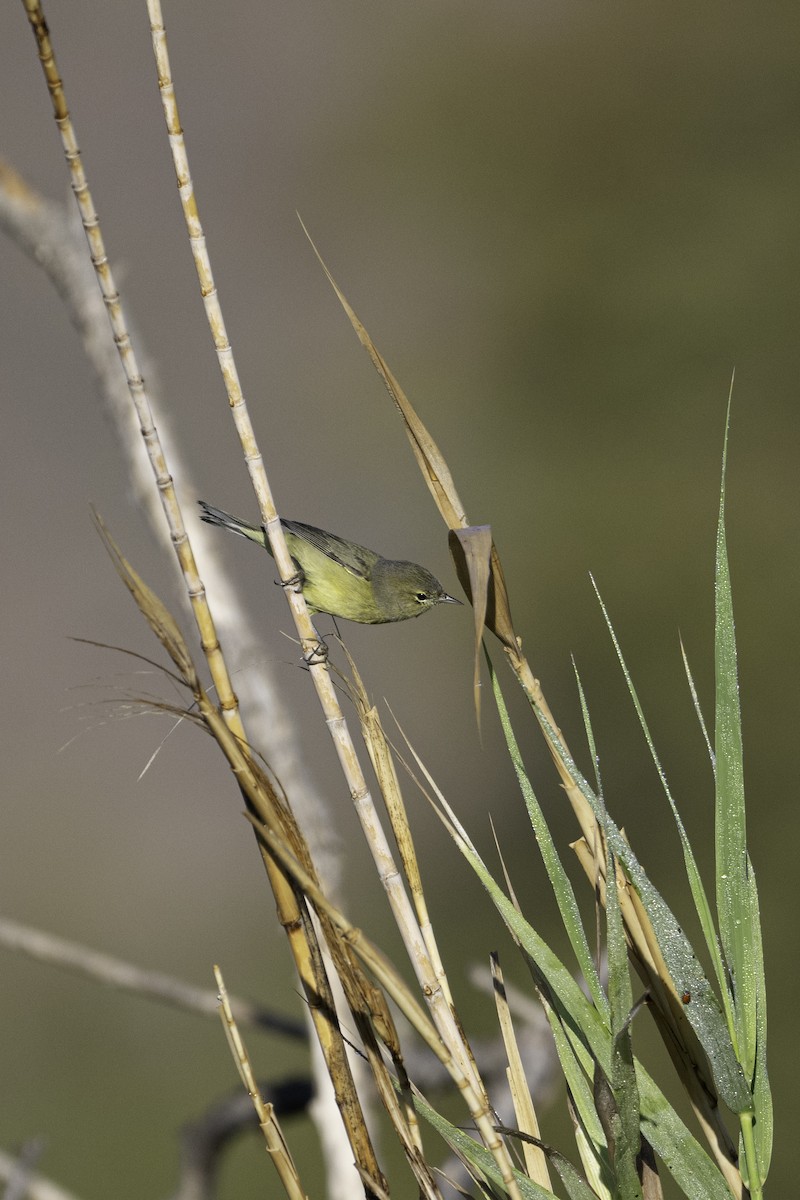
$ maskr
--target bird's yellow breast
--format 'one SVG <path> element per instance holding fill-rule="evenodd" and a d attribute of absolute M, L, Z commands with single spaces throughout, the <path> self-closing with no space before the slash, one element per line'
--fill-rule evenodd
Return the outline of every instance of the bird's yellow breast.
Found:
<path fill-rule="evenodd" d="M 288 549 L 304 574 L 303 594 L 309 607 L 316 612 L 332 613 L 343 618 L 363 623 L 379 623 L 383 620 L 376 604 L 370 579 L 352 572 L 303 538 L 284 529 Z"/>

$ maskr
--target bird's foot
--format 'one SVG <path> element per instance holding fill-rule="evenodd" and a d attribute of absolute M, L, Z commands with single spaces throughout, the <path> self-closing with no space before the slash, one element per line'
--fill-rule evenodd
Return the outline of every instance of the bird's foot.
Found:
<path fill-rule="evenodd" d="M 329 649 L 322 638 L 318 638 L 317 642 L 304 642 L 303 647 L 303 661 L 307 667 L 321 665 L 327 662 L 329 655 Z"/>
<path fill-rule="evenodd" d="M 302 569 L 298 567 L 297 571 L 291 577 L 286 580 L 275 580 L 276 586 L 280 586 L 285 590 L 291 590 L 298 593 L 302 591 L 305 580 L 305 574 Z"/>

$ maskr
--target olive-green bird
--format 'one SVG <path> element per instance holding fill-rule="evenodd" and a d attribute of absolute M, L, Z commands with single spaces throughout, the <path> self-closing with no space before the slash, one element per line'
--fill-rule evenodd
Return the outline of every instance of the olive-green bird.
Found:
<path fill-rule="evenodd" d="M 445 592 L 438 580 L 425 568 L 412 562 L 390 560 L 367 548 L 310 525 L 282 518 L 281 523 L 288 548 L 302 578 L 303 594 L 312 613 L 324 613 L 361 623 L 373 624 L 394 622 L 418 616 L 439 603 L 462 603 Z M 253 526 L 200 500 L 201 520 L 228 529 L 270 550 L 263 528 Z"/>

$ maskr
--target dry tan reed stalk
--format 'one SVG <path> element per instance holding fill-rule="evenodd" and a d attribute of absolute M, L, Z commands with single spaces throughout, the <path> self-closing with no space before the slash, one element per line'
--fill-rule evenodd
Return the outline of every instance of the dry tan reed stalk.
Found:
<path fill-rule="evenodd" d="M 386 836 L 381 826 L 325 661 L 319 659 L 318 641 L 299 582 L 286 544 L 225 328 L 192 183 L 168 55 L 163 19 L 159 0 L 147 0 L 160 93 L 177 179 L 180 199 L 202 295 L 232 413 L 266 533 L 288 599 L 304 655 L 357 812 L 380 876 L 386 884 L 392 910 L 426 998 L 431 1002 L 440 1034 L 470 1079 L 473 1094 L 483 1096 L 483 1089 L 449 1004 L 435 1004 L 441 990 L 438 984 L 429 992 L 434 973 L 409 900 L 399 880 Z M 492 1131 L 487 1146 L 495 1156 L 514 1197 L 516 1192 L 506 1148 Z M 473 1117 L 481 1129 L 487 1129 L 488 1105 L 484 1096 Z"/>
<path fill-rule="evenodd" d="M 271 1104 L 266 1104 L 261 1096 L 244 1042 L 238 1028 L 220 968 L 216 964 L 213 969 L 219 992 L 219 1013 L 237 1070 L 245 1088 L 252 1101 L 270 1158 L 290 1200 L 308 1200 L 300 1181 L 299 1174 Z"/>
<path fill-rule="evenodd" d="M 265 771 L 259 766 L 246 742 L 236 736 L 202 686 L 180 630 L 163 604 L 124 558 L 99 518 L 98 527 L 116 568 L 149 624 L 177 667 L 184 683 L 191 691 L 198 713 L 224 754 L 253 816 L 270 828 L 276 830 L 316 885 L 316 877 L 307 846 L 291 811 Z M 335 1005 L 313 922 L 299 889 L 285 872 L 279 861 L 262 846 L 262 857 L 271 879 L 278 881 L 278 918 L 283 923 L 319 1040 L 350 1144 L 360 1170 L 380 1187 L 382 1179 L 351 1072 L 345 1046 L 336 1015 Z M 331 950 L 338 967 L 347 957 L 331 936 Z"/>
<path fill-rule="evenodd" d="M 144 382 L 122 314 L 121 307 L 84 169 L 46 21 L 39 0 L 23 0 L 36 42 L 90 252 L 145 443 L 207 661 L 218 694 L 227 729 L 240 743 L 245 741 L 244 730 L 207 601 L 188 538 L 172 480 L 154 421 Z M 365 1174 L 378 1180 L 380 1173 L 361 1111 L 341 1034 L 332 1016 L 335 1012 L 313 926 L 291 884 L 274 861 L 262 854 L 282 924 L 287 932 L 297 969 L 309 1000 L 311 1014 L 339 1091 L 340 1107 L 353 1151 Z M 292 573 L 286 545 L 280 561 L 283 580 Z M 165 625 L 173 649 L 178 645 L 171 617 Z M 325 1005 L 313 1003 L 322 988 Z M 165 612 L 161 605 L 156 620 L 160 622 Z"/>
<path fill-rule="evenodd" d="M 412 833 L 393 760 L 390 744 L 383 729 L 378 711 L 371 703 L 356 665 L 346 646 L 341 642 L 351 673 L 351 678 L 346 681 L 346 687 L 358 713 L 363 736 L 385 805 L 416 915 L 417 920 L 434 972 L 448 1004 L 454 1008 L 452 995 L 430 918 Z"/>
<path fill-rule="evenodd" d="M 162 604 L 121 555 L 105 529 L 101 531 L 121 575 L 152 628 L 181 672 L 182 681 L 191 689 L 200 715 L 225 754 L 250 805 L 249 816 L 261 841 L 314 904 L 376 1082 L 424 1194 L 433 1198 L 438 1194 L 421 1150 L 421 1142 L 392 1017 L 380 991 L 366 981 L 351 956 L 354 950 L 364 961 L 457 1081 L 476 1120 L 482 1123 L 482 1133 L 488 1138 L 493 1129 L 467 1079 L 398 975 L 377 949 L 368 944 L 325 898 L 314 875 L 313 866 L 293 819 L 245 744 L 236 740 L 201 686 L 179 630 Z M 316 991 L 306 988 L 309 1005 L 330 1013 L 333 1005 L 322 968 L 315 955 L 315 944 L 301 929 L 287 929 L 291 942 L 297 941 L 296 958 L 301 977 L 316 979 Z M 327 1051 L 328 1068 L 338 1105 L 356 1128 L 366 1132 L 359 1110 L 352 1110 L 348 1080 L 335 1058 L 336 1045 Z M 407 1098 L 399 1105 L 378 1049 L 376 1038 L 380 1038 L 390 1051 Z M 373 1179 L 372 1194 L 383 1194 L 380 1174 L 369 1175 L 363 1164 L 368 1157 L 363 1147 L 356 1155 L 362 1177 Z"/>
<path fill-rule="evenodd" d="M 149 6 L 160 89 L 179 182 L 180 193 L 206 308 L 231 406 L 267 534 L 336 750 L 377 860 L 385 865 L 391 858 L 326 667 L 317 657 L 318 641 L 286 545 L 246 407 L 218 303 L 188 169 L 167 56 L 164 29 L 158 2 L 150 0 Z M 23 0 L 37 43 L 90 251 L 107 309 L 176 552 L 227 726 L 222 730 L 215 720 L 217 710 L 206 700 L 201 709 L 204 719 L 222 743 L 230 733 L 233 745 L 244 741 L 244 732 L 198 572 L 130 338 L 123 321 L 120 304 L 78 148 L 47 26 L 38 0 Z M 309 920 L 300 909 L 288 879 L 267 854 L 264 861 L 306 993 L 320 983 L 321 961 Z M 490 1126 L 485 1095 L 449 1006 L 438 1006 L 439 1035 L 447 1042 L 450 1054 L 461 1061 L 472 1114 L 494 1154 L 512 1196 L 517 1195 L 507 1151 Z M 379 1172 L 368 1142 L 364 1140 L 365 1127 L 351 1082 L 348 1096 L 339 1095 L 339 1102 L 361 1171 L 378 1183 Z M 392 897 L 416 967 L 429 988 L 433 974 L 405 891 Z M 325 1016 L 312 1004 L 317 1030 L 328 1054 L 342 1041 Z M 344 1054 L 336 1052 L 328 1066 L 340 1082 L 349 1077 Z M 158 614 L 162 640 L 176 646 L 175 631 Z M 228 757 L 235 772 L 234 757 L 229 743 Z M 195 679 L 192 690 L 199 696 L 199 684 Z"/>
<path fill-rule="evenodd" d="M 114 279 L 87 179 L 47 26 L 39 0 L 22 0 L 35 36 L 42 68 L 48 88 L 71 179 L 71 184 L 88 242 L 91 258 L 110 321 L 114 339 L 125 374 L 169 530 L 190 600 L 211 674 L 224 712 L 231 711 L 235 706 L 235 698 L 221 653 L 213 621 L 186 531 L 164 451 L 154 421 L 149 397 L 122 311 L 119 292 Z"/>
<path fill-rule="evenodd" d="M 163 16 L 159 0 L 148 0 L 147 4 L 159 90 L 178 186 L 178 192 L 204 307 L 235 427 L 240 440 L 245 463 L 258 503 L 263 525 L 296 626 L 302 649 L 328 718 L 335 717 L 339 706 L 327 696 L 333 691 L 325 664 L 319 653 L 319 639 L 311 620 L 294 563 L 287 547 L 274 499 L 249 413 L 223 316 L 193 185 L 170 65 Z"/>
<path fill-rule="evenodd" d="M 348 657 L 353 675 L 348 684 L 361 721 L 362 732 L 386 807 L 402 866 L 413 900 L 420 931 L 428 956 L 428 963 L 423 963 L 427 976 L 420 981 L 438 1025 L 453 1020 L 458 1031 L 459 1042 L 468 1061 L 473 1078 L 479 1081 L 481 1095 L 486 1098 L 486 1089 L 482 1082 L 470 1043 L 463 1031 L 429 914 L 411 830 L 390 747 L 377 710 L 371 705 L 354 662 L 348 653 Z"/>
<path fill-rule="evenodd" d="M 160 92 L 173 156 L 180 197 L 197 274 L 232 413 L 271 548 L 284 583 L 297 574 L 286 545 L 249 414 L 225 327 L 195 198 L 171 74 L 164 27 L 159 0 L 148 0 Z M 382 829 L 326 664 L 313 653 L 319 642 L 299 586 L 286 588 L 302 648 L 353 800 L 380 876 L 389 890 L 390 901 L 415 969 L 424 969 L 425 949 L 405 892 L 392 886 L 399 878 L 388 841 Z M 462 1053 L 456 1041 L 453 1052 Z"/>

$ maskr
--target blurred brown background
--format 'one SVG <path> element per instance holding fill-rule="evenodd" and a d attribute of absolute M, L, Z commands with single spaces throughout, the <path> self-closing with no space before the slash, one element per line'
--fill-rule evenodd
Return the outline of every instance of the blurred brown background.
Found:
<path fill-rule="evenodd" d="M 333 271 L 445 452 L 472 521 L 491 522 L 506 568 L 516 622 L 559 721 L 587 766 L 570 658 L 574 653 L 593 709 L 608 802 L 694 935 L 675 835 L 590 587 L 592 570 L 614 618 L 669 776 L 707 872 L 712 841 L 711 778 L 680 665 L 678 631 L 683 635 L 708 719 L 712 716 L 713 555 L 724 410 L 732 367 L 737 371 L 729 472 L 729 538 L 738 629 L 752 853 L 761 888 L 771 1006 L 771 1072 L 777 1107 L 773 1194 L 790 1194 L 785 1138 L 795 1122 L 797 905 L 795 729 L 798 709 L 798 194 L 800 187 L 796 5 L 610 6 L 526 2 L 223 6 L 175 0 L 165 12 L 189 155 L 231 337 L 280 510 L 399 556 L 420 560 L 454 588 L 442 525 L 419 478 L 397 416 L 324 280 L 295 218 L 299 209 Z M 232 988 L 300 1012 L 287 954 L 239 799 L 213 748 L 189 728 L 174 733 L 140 783 L 137 777 L 168 728 L 155 717 L 122 720 L 111 701 L 122 691 L 161 687 L 124 658 L 69 641 L 75 635 L 155 653 L 93 530 L 88 504 L 97 504 L 130 559 L 170 604 L 180 605 L 175 566 L 153 543 L 129 491 L 78 342 L 50 285 L 13 244 L 1 241 L 0 373 L 3 413 L 3 656 L 6 678 L 0 910 L 18 919 L 203 984 L 218 960 Z M 84 1197 L 166 1197 L 175 1182 L 175 1130 L 236 1082 L 221 1031 L 207 1023 L 114 994 L 2 952 L 0 1146 L 45 1134 L 44 1170 Z M 147 373 L 208 501 L 255 515 L 197 294 L 163 129 L 143 5 L 68 5 L 47 12 L 80 143 L 127 310 L 147 355 Z M 445 610 L 397 627 L 345 630 L 375 699 L 386 698 L 487 855 L 492 855 L 486 810 L 494 817 L 520 894 L 547 939 L 563 949 L 539 858 L 487 703 L 482 749 L 474 733 L 468 612 Z M 263 626 L 263 649 L 304 729 L 307 755 L 349 850 L 351 916 L 396 949 L 308 682 L 283 636 L 289 618 L 260 556 L 232 542 L 226 558 Z M 23 6 L 6 5 L 0 24 L 3 155 L 45 195 L 63 198 L 67 179 Z M 492 1029 L 491 1007 L 468 988 L 464 968 L 498 946 L 510 965 L 514 952 L 443 832 L 411 789 L 435 916 L 452 934 L 447 959 L 472 1028 Z M 510 680 L 507 687 L 536 785 L 565 855 L 575 828 Z M 243 1144 L 225 1165 L 225 1195 L 264 1194 L 263 1151 Z M 274 1078 L 305 1067 L 302 1051 L 252 1035 L 257 1070 Z M 308 1188 L 315 1189 L 313 1135 L 303 1123 L 287 1127 Z"/>

